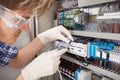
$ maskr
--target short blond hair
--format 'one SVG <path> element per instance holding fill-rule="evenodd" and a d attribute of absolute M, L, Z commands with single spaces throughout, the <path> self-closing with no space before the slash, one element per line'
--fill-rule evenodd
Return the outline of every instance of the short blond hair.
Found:
<path fill-rule="evenodd" d="M 44 12 L 50 8 L 54 0 L 0 0 L 0 4 L 12 10 L 24 10 L 22 11 L 27 10 L 31 10 L 33 13 L 36 9 L 38 11 L 39 15 L 43 14 Z"/>

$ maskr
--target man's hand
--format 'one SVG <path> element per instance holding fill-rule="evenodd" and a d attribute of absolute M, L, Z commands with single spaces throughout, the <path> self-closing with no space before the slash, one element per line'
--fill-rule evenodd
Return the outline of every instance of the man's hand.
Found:
<path fill-rule="evenodd" d="M 22 75 L 24 79 L 25 80 L 35 80 L 41 77 L 42 77 L 54 74 L 57 70 L 59 66 L 60 62 L 60 59 L 61 55 L 67 51 L 67 49 L 64 49 L 60 50 L 56 49 L 51 51 L 43 53 L 40 55 L 34 60 L 29 64 L 22 70 Z"/>
<path fill-rule="evenodd" d="M 38 35 L 38 37 L 41 41 L 43 44 L 47 44 L 48 42 L 57 40 L 61 40 L 67 43 L 69 43 L 70 40 L 74 40 L 73 39 L 70 33 L 67 29 L 62 26 L 58 26 L 56 27 L 55 27 L 42 33 Z"/>

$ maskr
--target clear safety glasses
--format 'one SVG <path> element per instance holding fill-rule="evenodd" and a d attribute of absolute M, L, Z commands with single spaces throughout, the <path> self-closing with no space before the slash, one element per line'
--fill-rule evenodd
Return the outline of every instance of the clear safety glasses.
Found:
<path fill-rule="evenodd" d="M 18 14 L 13 12 L 9 9 L 4 7 L 5 6 L 0 5 L 0 18 L 7 26 L 11 28 L 20 29 L 22 27 L 27 23 L 28 23 L 28 22 L 30 19 L 31 18 L 27 19 Z"/>

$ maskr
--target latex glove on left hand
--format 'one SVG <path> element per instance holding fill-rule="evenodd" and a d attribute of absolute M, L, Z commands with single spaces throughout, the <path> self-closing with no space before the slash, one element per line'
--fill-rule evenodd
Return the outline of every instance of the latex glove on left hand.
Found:
<path fill-rule="evenodd" d="M 68 30 L 61 25 L 62 26 L 58 26 L 44 32 L 38 35 L 38 37 L 41 41 L 43 44 L 47 44 L 49 42 L 57 40 L 61 40 L 67 43 L 69 43 L 70 40 L 74 41 L 73 40 L 73 38 Z"/>

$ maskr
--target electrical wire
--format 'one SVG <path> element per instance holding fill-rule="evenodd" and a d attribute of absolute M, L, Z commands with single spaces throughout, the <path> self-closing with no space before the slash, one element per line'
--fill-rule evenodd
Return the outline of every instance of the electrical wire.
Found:
<path fill-rule="evenodd" d="M 60 78 L 60 80 L 64 80 L 62 79 L 62 75 L 59 69 L 56 71 L 58 71 Z"/>

